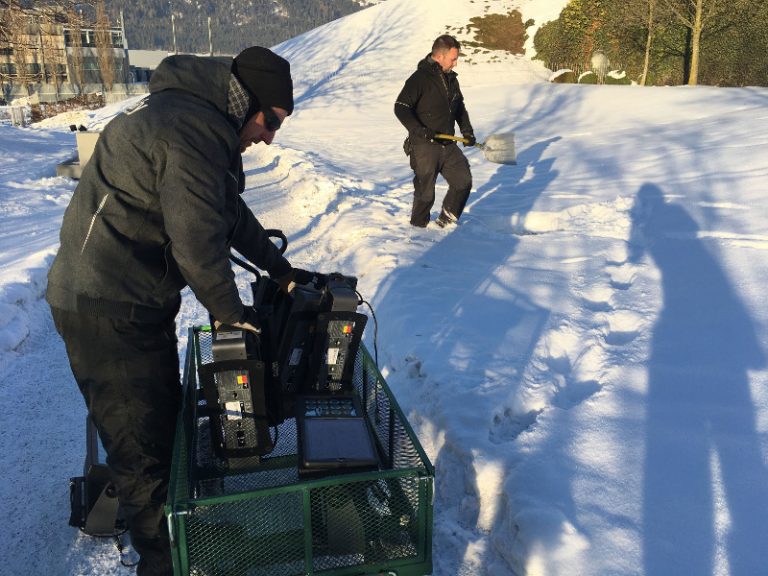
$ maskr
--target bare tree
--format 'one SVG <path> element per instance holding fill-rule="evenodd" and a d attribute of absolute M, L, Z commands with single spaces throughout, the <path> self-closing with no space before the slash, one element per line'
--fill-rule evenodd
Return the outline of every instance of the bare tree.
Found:
<path fill-rule="evenodd" d="M 18 83 L 28 89 L 29 84 L 34 80 L 31 77 L 28 65 L 31 53 L 31 47 L 29 42 L 31 21 L 28 15 L 16 7 L 11 7 L 9 11 L 9 21 L 11 38 L 10 43 L 13 54 L 13 61 L 16 70 L 15 74 L 15 78 Z"/>
<path fill-rule="evenodd" d="M 0 9 L 2 9 L 2 14 L 0 14 L 0 48 L 6 49 L 10 49 L 12 36 L 11 31 L 13 27 L 11 22 L 12 16 L 10 8 L 12 1 L 4 1 L 0 3 Z M 6 82 L 10 82 L 10 74 L 7 69 L 0 74 L 0 84 L 4 86 Z M 2 95 L 4 97 L 4 89 Z"/>
<path fill-rule="evenodd" d="M 96 7 L 95 38 L 96 48 L 102 82 L 106 90 L 111 90 L 115 80 L 115 62 L 112 41 L 111 25 L 106 10 L 104 0 L 97 0 Z"/>
<path fill-rule="evenodd" d="M 722 17 L 726 16 L 729 10 L 739 10 L 741 2 L 737 0 L 729 2 L 722 0 L 659 0 L 673 12 L 678 21 L 688 28 L 691 34 L 690 51 L 690 69 L 687 84 L 692 85 L 698 84 L 701 39 L 703 30 Z"/>
<path fill-rule="evenodd" d="M 0 46 L 6 47 L 10 44 L 12 26 L 9 20 L 12 16 L 11 11 L 12 8 L 18 5 L 18 0 L 2 0 L 0 3 L 0 10 L 2 10 L 2 16 L 0 16 Z"/>
<path fill-rule="evenodd" d="M 40 60 L 44 82 L 53 82 L 58 87 L 62 81 L 61 67 L 66 63 L 61 19 L 63 15 L 60 9 L 49 6 L 40 9 L 39 20 L 39 28 Z"/>
<path fill-rule="evenodd" d="M 643 69 L 641 77 L 640 84 L 644 86 L 646 85 L 650 64 L 650 57 L 653 39 L 654 27 L 655 22 L 654 18 L 655 16 L 656 0 L 647 0 L 647 6 L 648 10 L 647 15 L 647 34 L 646 45 L 644 54 Z"/>
<path fill-rule="evenodd" d="M 69 25 L 70 45 L 71 51 L 70 60 L 71 76 L 69 81 L 81 91 L 84 83 L 83 56 L 82 33 L 82 19 L 80 14 L 75 10 L 74 5 L 67 10 L 67 21 Z"/>
<path fill-rule="evenodd" d="M 644 39 L 641 45 L 637 43 L 636 52 L 643 50 L 643 59 L 642 70 L 639 81 L 640 85 L 646 85 L 649 77 L 651 56 L 653 52 L 653 43 L 657 27 L 662 19 L 669 16 L 668 11 L 659 6 L 659 0 L 617 0 L 612 3 L 608 16 L 614 29 L 620 38 L 629 27 L 644 31 Z M 635 52 L 634 44 L 631 51 Z M 638 35 L 637 40 L 641 40 Z"/>

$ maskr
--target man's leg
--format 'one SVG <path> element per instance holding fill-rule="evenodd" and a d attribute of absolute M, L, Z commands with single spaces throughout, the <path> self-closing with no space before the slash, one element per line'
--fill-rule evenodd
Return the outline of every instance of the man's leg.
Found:
<path fill-rule="evenodd" d="M 168 576 L 172 574 L 170 545 L 162 509 L 167 495 L 176 418 L 180 402 L 179 369 L 174 324 L 172 320 L 159 324 L 145 324 L 107 318 L 94 318 L 54 309 L 53 314 L 57 329 L 64 339 L 73 373 L 97 428 L 107 455 L 107 461 L 131 534 L 131 542 L 141 557 L 137 572 L 138 576 Z"/>
<path fill-rule="evenodd" d="M 443 211 L 448 213 L 447 217 L 449 222 L 458 220 L 463 211 L 472 187 L 472 177 L 468 160 L 456 144 L 445 146 L 445 158 L 440 172 L 448 183 L 449 188 L 442 205 Z"/>
<path fill-rule="evenodd" d="M 430 219 L 430 211 L 435 201 L 435 185 L 437 176 L 439 172 L 439 165 L 442 146 L 427 143 L 413 145 L 410 157 L 410 163 L 414 173 L 414 199 L 410 223 L 415 226 L 425 227 Z"/>

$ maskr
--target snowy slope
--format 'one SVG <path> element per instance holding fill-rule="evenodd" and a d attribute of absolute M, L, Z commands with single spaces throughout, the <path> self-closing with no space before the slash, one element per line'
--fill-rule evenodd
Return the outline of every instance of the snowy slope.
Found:
<path fill-rule="evenodd" d="M 768 158 L 768 89 L 606 87 L 548 85 L 545 71 L 525 58 L 457 67 L 476 133 L 482 138 L 497 131 L 516 131 L 518 166 L 489 164 L 479 150 L 468 150 L 475 186 L 459 228 L 414 230 L 408 225 L 412 177 L 400 145 L 405 132 L 391 114 L 394 97 L 435 36 L 486 10 L 501 12 L 516 3 L 388 0 L 276 47 L 293 62 L 298 107 L 272 146 L 252 148 L 246 156 L 247 200 L 266 226 L 282 228 L 290 238 L 289 257 L 296 266 L 355 274 L 379 319 L 379 351 L 383 370 L 437 468 L 434 575 L 757 575 L 768 565 L 768 311 L 763 304 L 768 271 Z M 5 407 L 0 435 L 0 466 L 8 472 L 0 490 L 2 513 L 0 574 L 124 574 L 111 543 L 82 537 L 67 526 L 67 479 L 82 472 L 84 410 L 42 297 L 61 216 L 75 186 L 53 175 L 55 163 L 68 155 L 75 141 L 66 128 L 73 118 L 59 118 L 31 130 L 0 126 L 0 394 Z M 205 320 L 204 310 L 187 294 L 179 319 L 179 329 Z M 524 19 L 556 11 L 564 2 L 520 1 Z M 113 107 L 83 118 L 96 126 L 117 112 Z M 439 181 L 438 200 L 447 188 Z"/>

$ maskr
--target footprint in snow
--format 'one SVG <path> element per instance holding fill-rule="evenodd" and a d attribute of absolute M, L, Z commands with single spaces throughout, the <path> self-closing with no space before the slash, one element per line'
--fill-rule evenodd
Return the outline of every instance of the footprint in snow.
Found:
<path fill-rule="evenodd" d="M 542 411 L 540 410 L 533 410 L 523 414 L 514 413 L 511 408 L 506 408 L 500 413 L 494 415 L 491 430 L 490 428 L 489 439 L 495 444 L 500 444 L 513 441 L 521 434 L 533 427 Z"/>
<path fill-rule="evenodd" d="M 643 324 L 643 317 L 639 314 L 630 310 L 617 310 L 606 315 L 605 318 L 606 324 L 604 330 L 604 339 L 607 344 L 612 345 L 623 345 L 628 343 L 635 339 L 641 332 Z"/>
<path fill-rule="evenodd" d="M 613 288 L 606 286 L 595 286 L 589 288 L 582 293 L 581 297 L 584 303 L 585 307 L 593 311 L 609 311 L 612 307 Z"/>
<path fill-rule="evenodd" d="M 635 280 L 637 272 L 637 267 L 630 264 L 623 264 L 619 266 L 610 266 L 608 269 L 608 273 L 610 278 L 611 286 L 616 289 L 621 290 L 627 290 L 632 286 Z"/>
<path fill-rule="evenodd" d="M 405 360 L 406 364 L 406 372 L 409 378 L 416 379 L 422 379 L 427 376 L 423 370 L 422 365 L 422 361 L 418 357 L 412 356 L 407 356 Z"/>
<path fill-rule="evenodd" d="M 565 410 L 568 410 L 577 406 L 591 398 L 602 389 L 602 385 L 596 380 L 587 380 L 589 381 L 571 382 L 566 386 L 560 389 L 553 400 L 553 405 Z"/>

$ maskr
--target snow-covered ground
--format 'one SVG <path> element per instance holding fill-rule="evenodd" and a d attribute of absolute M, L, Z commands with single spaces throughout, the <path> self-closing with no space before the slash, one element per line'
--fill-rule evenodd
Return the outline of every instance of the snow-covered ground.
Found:
<path fill-rule="evenodd" d="M 402 84 L 438 34 L 466 23 L 469 17 L 515 5 L 507 1 L 388 0 L 276 47 L 293 62 L 298 107 L 271 147 L 256 146 L 246 154 L 247 200 L 265 225 L 284 229 L 290 241 L 288 256 L 297 267 L 353 274 L 379 317 L 379 363 L 437 468 L 434 545 L 435 575 L 754 575 L 767 573 L 768 557 L 768 312 L 764 296 L 768 278 L 768 89 L 602 87 L 546 84 L 547 71 L 521 57 L 457 67 L 477 136 L 516 131 L 518 166 L 490 164 L 478 149 L 467 150 L 475 180 L 467 209 L 458 228 L 414 230 L 408 225 L 412 175 L 401 147 L 404 131 L 392 115 L 393 102 Z M 75 143 L 70 123 L 101 124 L 120 109 L 116 106 L 78 117 L 60 117 L 26 129 L 0 125 L 0 469 L 5 470 L 0 489 L 0 575 L 124 575 L 112 543 L 87 538 L 68 526 L 68 477 L 81 474 L 84 451 L 84 409 L 43 298 L 48 267 L 58 245 L 58 227 L 76 183 L 54 176 L 56 163 L 70 156 Z M 187 294 L 178 321 L 183 346 L 186 326 L 207 321 L 205 311 Z M 556 14 L 565 1 L 521 0 L 524 18 Z M 440 180 L 438 202 L 447 189 Z"/>

